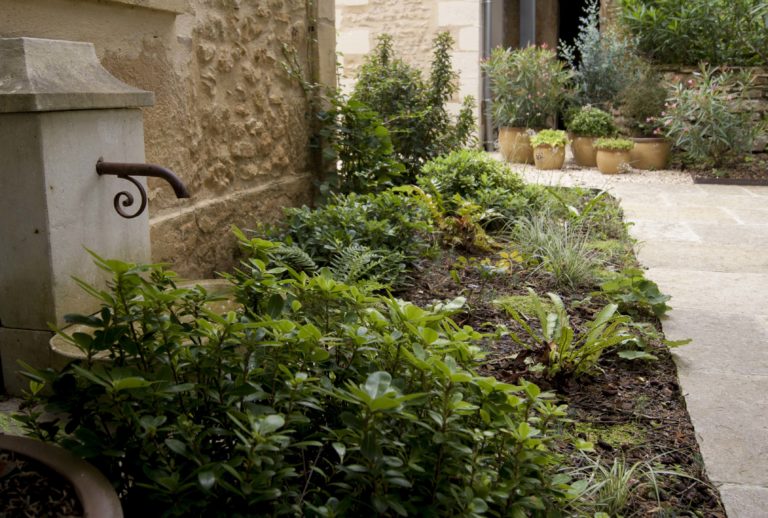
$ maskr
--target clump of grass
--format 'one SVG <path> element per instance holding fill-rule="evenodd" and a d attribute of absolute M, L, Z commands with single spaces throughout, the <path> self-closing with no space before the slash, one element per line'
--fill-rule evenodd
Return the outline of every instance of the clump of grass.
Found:
<path fill-rule="evenodd" d="M 546 213 L 541 213 L 519 220 L 510 235 L 525 255 L 539 261 L 540 265 L 551 274 L 558 290 L 573 291 L 581 287 L 592 286 L 595 282 L 595 272 L 598 266 L 598 254 L 590 244 L 589 235 L 578 225 L 568 221 L 562 222 Z"/>

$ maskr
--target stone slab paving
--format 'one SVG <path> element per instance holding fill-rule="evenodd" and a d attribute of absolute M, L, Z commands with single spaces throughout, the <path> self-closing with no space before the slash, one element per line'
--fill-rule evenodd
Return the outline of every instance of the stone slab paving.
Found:
<path fill-rule="evenodd" d="M 620 199 L 633 236 L 639 240 L 638 259 L 648 269 L 647 276 L 657 282 L 662 290 L 671 295 L 673 311 L 662 323 L 669 339 L 693 338 L 692 344 L 674 350 L 681 385 L 710 478 L 719 488 L 730 518 L 760 518 L 768 516 L 768 187 L 695 185 L 676 176 L 668 181 L 657 173 L 644 177 L 638 172 L 628 178 L 602 176 L 595 172 L 574 170 L 543 174 L 528 167 L 520 171 L 529 181 L 554 185 L 577 185 L 607 189 Z"/>

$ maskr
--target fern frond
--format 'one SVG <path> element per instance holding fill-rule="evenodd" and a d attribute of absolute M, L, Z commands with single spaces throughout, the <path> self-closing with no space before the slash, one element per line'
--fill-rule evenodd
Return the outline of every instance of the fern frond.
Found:
<path fill-rule="evenodd" d="M 296 271 L 312 272 L 317 270 L 317 265 L 313 259 L 302 249 L 295 245 L 288 245 L 283 244 L 270 250 L 270 259 L 277 263 L 291 268 Z"/>

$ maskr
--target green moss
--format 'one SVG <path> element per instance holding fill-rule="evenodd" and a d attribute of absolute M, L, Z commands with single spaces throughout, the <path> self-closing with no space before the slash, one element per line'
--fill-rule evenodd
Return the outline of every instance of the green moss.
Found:
<path fill-rule="evenodd" d="M 593 443 L 603 442 L 615 448 L 624 445 L 633 445 L 642 443 L 646 440 L 645 432 L 638 426 L 632 423 L 628 423 L 612 425 L 601 425 L 582 422 L 574 424 L 574 430 L 576 434 Z"/>
<path fill-rule="evenodd" d="M 509 295 L 507 296 L 501 297 L 493 301 L 494 304 L 505 307 L 509 307 L 522 314 L 528 316 L 535 315 L 535 305 L 533 296 L 529 295 Z M 554 305 L 548 297 L 537 297 L 546 312 L 554 312 Z"/>

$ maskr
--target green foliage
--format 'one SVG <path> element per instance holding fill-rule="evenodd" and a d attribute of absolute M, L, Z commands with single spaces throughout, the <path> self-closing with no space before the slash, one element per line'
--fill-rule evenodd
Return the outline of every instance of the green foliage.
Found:
<path fill-rule="evenodd" d="M 658 63 L 695 66 L 702 62 L 717 66 L 728 65 L 744 66 L 763 65 L 768 61 L 768 5 L 762 0 L 622 0 L 622 23 L 636 37 L 641 51 Z"/>
<path fill-rule="evenodd" d="M 650 315 L 661 317 L 671 308 L 665 303 L 671 299 L 668 295 L 664 295 L 659 289 L 656 283 L 646 278 L 642 270 L 634 268 L 629 268 L 617 273 L 610 275 L 600 286 L 603 293 L 610 300 L 618 304 L 619 309 L 622 313 L 636 317 L 646 317 Z"/>
<path fill-rule="evenodd" d="M 567 134 L 561 130 L 542 130 L 531 137 L 531 145 L 535 147 L 541 146 L 560 147 L 565 147 L 568 142 Z"/>
<path fill-rule="evenodd" d="M 391 136 L 378 113 L 359 101 L 347 100 L 340 94 L 331 98 L 332 108 L 319 114 L 321 125 L 320 135 L 325 140 L 327 145 L 325 158 L 330 161 L 338 162 L 338 167 L 326 177 L 322 188 L 325 195 L 329 192 L 349 193 L 354 192 L 363 193 L 380 191 L 397 183 L 399 177 L 404 171 L 404 166 L 395 159 Z"/>
<path fill-rule="evenodd" d="M 583 106 L 581 109 L 574 113 L 568 122 L 567 129 L 576 136 L 597 137 L 609 137 L 615 134 L 617 130 L 611 115 L 601 109 L 590 106 Z"/>
<path fill-rule="evenodd" d="M 545 190 L 549 196 L 547 198 L 546 209 L 550 214 L 571 222 L 576 228 L 588 228 L 590 237 L 594 240 L 612 240 L 616 239 L 626 241 L 630 240 L 626 230 L 626 225 L 623 220 L 623 214 L 617 200 L 603 191 L 588 190 L 577 188 L 560 188 L 550 187 Z M 593 248 L 598 249 L 592 240 L 589 245 Z"/>
<path fill-rule="evenodd" d="M 446 104 L 457 91 L 457 74 L 453 71 L 450 59 L 450 52 L 454 42 L 448 33 L 441 33 L 435 38 L 433 59 L 429 79 L 425 81 L 420 71 L 395 56 L 390 35 L 382 35 L 375 49 L 366 59 L 359 72 L 351 99 L 377 111 L 384 127 L 388 129 L 396 161 L 405 165 L 405 172 L 397 183 L 413 183 L 420 167 L 431 158 L 441 155 L 454 148 L 470 144 L 474 124 L 472 120 L 472 99 L 466 99 L 461 113 L 455 123 L 445 109 Z"/>
<path fill-rule="evenodd" d="M 522 179 L 505 164 L 480 151 L 472 150 L 459 150 L 432 160 L 425 164 L 418 179 L 418 184 L 442 205 L 441 210 L 449 215 L 458 213 L 458 210 L 468 202 L 477 205 L 483 225 L 498 227 L 503 222 L 517 218 L 535 197 L 535 190 L 526 187 Z"/>
<path fill-rule="evenodd" d="M 589 245 L 589 238 L 579 227 L 568 222 L 560 222 L 549 214 L 542 212 L 520 220 L 514 228 L 511 235 L 513 240 L 522 251 L 524 256 L 528 256 L 539 262 L 542 267 L 551 274 L 555 285 L 558 289 L 571 291 L 594 283 L 598 257 Z"/>
<path fill-rule="evenodd" d="M 702 66 L 699 73 L 686 82 L 677 84 L 672 92 L 665 116 L 662 119 L 665 133 L 684 153 L 687 160 L 696 165 L 706 167 L 718 167 L 736 158 L 742 154 L 751 152 L 754 139 L 765 128 L 765 123 L 757 123 L 752 120 L 752 112 L 747 102 L 746 94 L 755 78 L 749 73 L 739 73 Z"/>
<path fill-rule="evenodd" d="M 477 375 L 471 367 L 479 358 L 477 343 L 483 335 L 453 322 L 444 310 L 427 310 L 389 297 L 369 295 L 355 286 L 336 281 L 326 272 L 311 276 L 273 262 L 264 254 L 281 246 L 260 243 L 258 256 L 247 261 L 232 280 L 243 309 L 221 315 L 205 309 L 210 297 L 200 288 L 178 289 L 173 274 L 156 265 L 140 265 L 97 259 L 113 278 L 108 292 L 82 285 L 103 304 L 100 312 L 92 316 L 70 316 L 69 321 L 88 325 L 93 332 L 66 337 L 88 356 L 57 371 L 29 372 L 33 381 L 23 422 L 31 434 L 58 443 L 97 465 L 118 488 L 127 515 L 188 516 L 302 515 L 321 516 L 555 516 L 572 494 L 567 477 L 553 473 L 560 461 L 549 445 L 558 438 L 566 410 L 528 381 L 515 386 Z M 95 361 L 95 354 L 108 356 L 111 362 Z"/>
<path fill-rule="evenodd" d="M 491 111 L 495 124 L 499 127 L 506 126 L 536 128 L 547 127 L 550 121 L 564 105 L 567 85 L 571 74 L 558 59 L 555 52 L 545 47 L 530 46 L 522 49 L 504 49 L 500 47 L 493 49 L 491 55 L 482 65 L 488 76 L 491 85 L 492 97 Z"/>
<path fill-rule="evenodd" d="M 585 6 L 585 16 L 580 18 L 580 30 L 573 47 L 560 42 L 560 52 L 573 71 L 573 78 L 575 85 L 573 100 L 578 106 L 590 105 L 608 110 L 615 105 L 618 95 L 636 76 L 636 62 L 634 42 L 612 29 L 600 30 L 600 1 L 590 0 Z"/>
<path fill-rule="evenodd" d="M 350 272 L 356 272 L 354 280 L 369 279 L 388 284 L 402 281 L 402 275 L 408 265 L 428 252 L 432 245 L 431 236 L 435 229 L 431 208 L 420 198 L 388 190 L 377 194 L 365 194 L 332 195 L 326 204 L 317 209 L 311 209 L 307 207 L 285 209 L 286 219 L 282 239 L 304 250 L 319 267 L 336 267 L 342 279 L 349 279 Z M 356 266 L 347 261 L 355 256 Z"/>
<path fill-rule="evenodd" d="M 554 311 L 547 311 L 539 299 L 532 294 L 536 320 L 540 330 L 532 328 L 525 318 L 510 306 L 505 307 L 509 314 L 524 330 L 529 338 L 547 354 L 545 372 L 548 377 L 567 376 L 578 377 L 599 372 L 598 361 L 603 352 L 616 346 L 631 337 L 624 330 L 624 324 L 630 321 L 628 317 L 616 315 L 617 306 L 612 304 L 606 306 L 595 316 L 594 320 L 587 322 L 585 331 L 581 332 L 573 328 L 561 298 L 556 294 L 548 293 L 554 307 Z M 510 337 L 521 346 L 530 348 L 529 343 L 510 331 Z"/>
<path fill-rule="evenodd" d="M 644 66 L 640 75 L 626 87 L 621 94 L 619 110 L 626 126 L 633 135 L 640 137 L 657 137 L 662 135 L 661 130 L 662 125 L 661 118 L 665 110 L 665 104 L 668 93 L 662 77 L 649 66 Z"/>
<path fill-rule="evenodd" d="M 592 145 L 597 149 L 609 150 L 616 151 L 630 151 L 634 146 L 634 142 L 624 138 L 599 138 Z"/>

